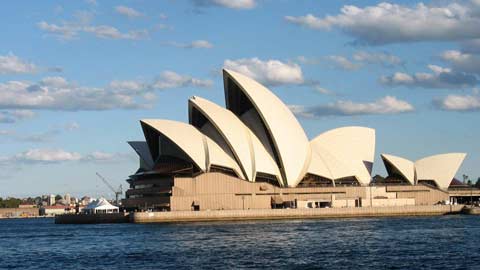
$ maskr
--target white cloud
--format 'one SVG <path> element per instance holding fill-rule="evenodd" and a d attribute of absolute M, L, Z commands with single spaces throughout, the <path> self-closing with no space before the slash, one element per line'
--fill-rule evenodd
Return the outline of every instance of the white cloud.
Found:
<path fill-rule="evenodd" d="M 286 16 L 285 19 L 289 22 L 315 29 L 326 30 L 336 27 L 356 38 L 358 42 L 374 45 L 402 42 L 429 41 L 454 41 L 471 39 L 480 37 L 480 8 L 469 2 L 461 2 L 455 1 L 445 5 L 427 5 L 420 3 L 412 7 L 382 2 L 375 6 L 368 6 L 363 8 L 351 5 L 346 5 L 341 8 L 341 14 L 320 18 L 310 14 L 303 16 Z"/>
<path fill-rule="evenodd" d="M 207 88 L 213 85 L 212 81 L 179 74 L 172 71 L 164 71 L 153 81 L 146 83 L 135 81 L 113 81 L 106 87 L 96 87 L 80 86 L 61 77 L 46 77 L 38 82 L 20 81 L 9 81 L 4 83 L 0 83 L 0 109 L 8 110 L 13 109 L 50 110 L 60 110 L 67 111 L 90 110 L 132 109 L 147 108 L 151 107 L 151 103 L 155 98 L 154 90 L 159 90 L 188 87 L 194 87 Z M 4 121 L 13 122 L 16 118 L 20 119 L 20 112 L 27 113 L 27 111 L 20 111 L 16 110 L 4 115 Z"/>
<path fill-rule="evenodd" d="M 228 59 L 224 61 L 224 68 L 232 70 L 241 73 L 267 85 L 303 84 L 305 82 L 301 68 L 298 64 L 292 63 L 285 63 L 279 60 L 262 60 L 258 58 L 243 58 L 245 59 L 230 60 Z"/>
<path fill-rule="evenodd" d="M 327 59 L 331 62 L 337 67 L 347 70 L 355 70 L 359 69 L 362 65 L 360 63 L 356 63 L 349 60 L 345 57 L 336 55 L 330 55 L 332 56 L 327 56 Z"/>
<path fill-rule="evenodd" d="M 83 155 L 77 152 L 73 152 L 60 149 L 46 149 L 37 148 L 33 149 L 30 149 L 20 153 L 10 156 L 6 156 L 0 157 L 0 165 L 13 164 L 13 165 L 34 164 L 46 164 L 66 162 L 110 162 L 123 160 L 127 159 L 130 155 L 121 153 L 108 153 L 97 151 Z"/>
<path fill-rule="evenodd" d="M 139 30 L 131 31 L 124 33 L 120 32 L 117 28 L 111 26 L 105 25 L 100 25 L 98 26 L 87 26 L 81 29 L 85 32 L 94 34 L 96 37 L 104 39 L 124 39 L 137 40 L 142 39 L 148 37 L 148 30 Z"/>
<path fill-rule="evenodd" d="M 308 107 L 295 105 L 289 107 L 298 116 L 309 118 L 316 118 L 328 116 L 347 116 L 362 115 L 385 114 L 396 114 L 410 112 L 414 111 L 414 107 L 409 103 L 392 96 L 386 96 L 373 102 L 367 103 L 358 103 L 351 101 L 336 101 L 336 102 L 323 105 L 311 106 Z"/>
<path fill-rule="evenodd" d="M 382 52 L 374 52 L 358 51 L 353 55 L 353 59 L 359 62 L 369 64 L 375 64 L 380 65 L 385 67 L 389 67 L 401 65 L 403 64 L 403 61 L 398 57 L 394 55 Z"/>
<path fill-rule="evenodd" d="M 317 58 L 302 56 L 297 56 L 294 61 L 298 62 L 302 64 L 309 65 L 315 65 L 320 63 L 323 61 L 319 58 Z"/>
<path fill-rule="evenodd" d="M 335 92 L 332 91 L 328 89 L 321 87 L 317 85 L 315 85 L 314 88 L 315 91 L 321 94 L 328 95 L 335 95 Z"/>
<path fill-rule="evenodd" d="M 44 21 L 37 23 L 37 27 L 47 33 L 61 40 L 71 40 L 77 38 L 82 33 L 89 33 L 99 38 L 106 39 L 118 39 L 137 40 L 147 38 L 149 34 L 148 30 L 132 30 L 127 32 L 123 32 L 113 26 L 105 25 L 91 25 L 90 22 L 93 16 L 90 12 L 77 12 L 75 15 L 76 20 L 71 22 L 62 22 L 60 25 L 48 23 Z"/>
<path fill-rule="evenodd" d="M 31 118 L 35 116 L 35 113 L 31 111 L 27 110 L 8 110 L 4 111 L 0 111 L 0 123 L 15 123 L 20 120 Z"/>
<path fill-rule="evenodd" d="M 50 24 L 44 21 L 42 21 L 37 23 L 37 27 L 42 30 L 63 40 L 69 40 L 75 38 L 81 30 L 82 29 L 77 26 L 65 23 L 61 25 L 54 24 Z"/>
<path fill-rule="evenodd" d="M 384 68 L 390 68 L 403 65 L 403 61 L 397 56 L 384 52 L 379 52 L 357 51 L 350 57 L 343 56 L 337 55 L 332 55 L 320 58 L 301 56 L 296 57 L 294 61 L 302 64 L 315 65 L 327 61 L 332 64 L 336 67 L 346 70 L 356 70 L 361 68 L 367 65 L 378 65 Z"/>
<path fill-rule="evenodd" d="M 197 87 L 208 88 L 214 84 L 211 80 L 207 80 L 195 78 L 187 75 L 183 75 L 176 73 L 172 71 L 165 71 L 160 74 L 160 76 L 152 83 L 151 87 L 154 89 L 160 89 L 160 90 L 164 89 L 184 87 Z"/>
<path fill-rule="evenodd" d="M 110 160 L 114 158 L 114 154 L 102 152 L 96 151 L 90 154 L 85 157 L 88 160 Z"/>
<path fill-rule="evenodd" d="M 480 55 L 476 54 L 465 53 L 455 50 L 450 50 L 442 53 L 441 57 L 443 59 L 451 64 L 453 69 L 461 71 L 470 73 L 474 73 L 480 76 Z"/>
<path fill-rule="evenodd" d="M 449 95 L 444 98 L 437 99 L 433 100 L 434 106 L 442 110 L 451 111 L 480 111 L 480 96 L 476 95 Z"/>
<path fill-rule="evenodd" d="M 82 158 L 81 154 L 74 152 L 70 152 L 59 149 L 31 149 L 18 154 L 13 157 L 14 160 L 19 162 L 34 163 L 48 163 L 70 161 L 78 161 Z"/>
<path fill-rule="evenodd" d="M 255 7 L 256 5 L 256 1 L 254 0 L 192 0 L 196 6 L 217 6 L 234 9 L 251 9 Z"/>
<path fill-rule="evenodd" d="M 179 48 L 192 49 L 197 48 L 208 49 L 213 48 L 213 44 L 205 40 L 196 40 L 189 43 L 168 42 L 166 42 L 162 43 L 165 45 L 176 47 Z"/>
<path fill-rule="evenodd" d="M 412 75 L 400 72 L 394 74 L 389 76 L 383 76 L 379 79 L 381 83 L 388 86 L 400 86 L 415 87 L 428 88 L 451 89 L 457 89 L 473 87 L 479 83 L 478 79 L 474 75 L 462 72 L 453 71 L 453 70 L 434 65 L 429 65 L 428 67 L 433 73 L 416 73 Z"/>
<path fill-rule="evenodd" d="M 80 125 L 76 122 L 72 122 L 68 123 L 64 126 L 65 130 L 69 131 L 73 131 L 79 129 L 80 127 Z"/>
<path fill-rule="evenodd" d="M 129 18 L 133 18 L 142 17 L 143 15 L 142 13 L 132 8 L 125 6 L 116 6 L 115 9 L 116 12 L 121 15 L 125 16 Z"/>
<path fill-rule="evenodd" d="M 115 80 L 111 82 L 110 81 L 109 88 L 116 90 L 124 90 L 134 92 L 138 92 L 142 91 L 146 88 L 149 87 L 144 84 L 140 82 L 136 81 L 125 81 Z"/>
<path fill-rule="evenodd" d="M 32 63 L 27 62 L 23 60 L 11 53 L 9 54 L 4 56 L 0 55 L 0 74 L 21 74 L 34 73 L 39 70 L 35 67 L 37 66 Z"/>
<path fill-rule="evenodd" d="M 48 77 L 36 83 L 25 81 L 9 81 L 5 83 L 0 83 L 0 108 L 8 109 L 10 108 L 33 109 L 68 110 L 74 111 L 77 110 L 101 110 L 116 109 L 120 108 L 125 109 L 140 108 L 144 105 L 140 102 L 136 102 L 135 95 L 119 92 L 104 88 L 89 87 L 79 86 L 60 77 Z"/>

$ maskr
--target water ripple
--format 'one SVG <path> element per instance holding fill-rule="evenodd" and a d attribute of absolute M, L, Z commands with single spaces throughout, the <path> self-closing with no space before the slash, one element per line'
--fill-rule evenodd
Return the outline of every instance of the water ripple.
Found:
<path fill-rule="evenodd" d="M 288 269 L 480 269 L 480 259 L 477 255 L 480 251 L 480 218 L 473 216 L 445 216 L 435 217 L 306 220 L 193 223 L 146 225 L 133 224 L 55 225 L 51 219 L 14 220 L 0 220 L 0 269 L 248 269 L 265 268 Z"/>

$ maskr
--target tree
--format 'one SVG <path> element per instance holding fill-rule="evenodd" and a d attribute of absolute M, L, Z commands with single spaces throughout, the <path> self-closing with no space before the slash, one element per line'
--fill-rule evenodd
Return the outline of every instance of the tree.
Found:
<path fill-rule="evenodd" d="M 56 195 L 55 197 L 55 201 L 58 201 L 63 199 L 63 196 L 59 195 Z"/>
<path fill-rule="evenodd" d="M 480 188 L 480 177 L 478 177 L 476 182 L 475 185 L 476 188 Z"/>
<path fill-rule="evenodd" d="M 21 199 L 15 198 L 8 198 L 4 199 L 0 198 L 0 208 L 18 208 L 21 202 Z"/>

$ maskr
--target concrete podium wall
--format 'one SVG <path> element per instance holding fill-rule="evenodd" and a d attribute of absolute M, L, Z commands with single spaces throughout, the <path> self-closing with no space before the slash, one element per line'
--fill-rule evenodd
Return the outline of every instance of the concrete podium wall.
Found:
<path fill-rule="evenodd" d="M 219 173 L 207 173 L 194 177 L 175 177 L 170 200 L 170 211 L 190 211 L 195 204 L 201 211 L 208 210 L 236 210 L 259 209 L 272 209 L 272 201 L 312 201 L 330 201 L 333 207 L 354 207 L 360 200 L 363 207 L 376 206 L 386 206 L 433 205 L 441 201 L 449 200 L 448 193 L 440 190 L 424 186 L 349 186 L 294 188 L 285 188 L 277 187 L 267 183 L 245 181 L 238 178 Z"/>
<path fill-rule="evenodd" d="M 324 218 L 370 217 L 395 216 L 417 216 L 440 215 L 460 213 L 464 205 L 432 205 L 430 206 L 413 206 L 371 207 L 349 208 L 327 208 L 305 209 L 269 209 L 247 210 L 192 211 L 153 212 L 137 212 L 131 214 L 131 222 L 136 223 L 153 223 L 176 222 L 210 221 L 247 220 L 295 219 Z"/>

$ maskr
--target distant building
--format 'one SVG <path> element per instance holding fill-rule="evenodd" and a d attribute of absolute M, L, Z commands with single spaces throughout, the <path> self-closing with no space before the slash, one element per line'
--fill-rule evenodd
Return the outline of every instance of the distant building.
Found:
<path fill-rule="evenodd" d="M 89 204 L 93 201 L 95 200 L 93 199 L 92 198 L 88 196 L 84 196 L 84 198 L 83 196 L 79 203 L 80 205 L 85 206 Z"/>
<path fill-rule="evenodd" d="M 33 208 L 37 207 L 37 205 L 29 203 L 21 203 L 19 206 L 19 208 Z"/>
<path fill-rule="evenodd" d="M 51 206 L 45 206 L 40 208 L 40 215 L 43 216 L 53 216 L 68 213 L 73 213 L 76 211 L 73 209 L 71 209 L 63 205 L 55 205 Z"/>
<path fill-rule="evenodd" d="M 68 206 L 69 205 L 71 204 L 71 196 L 68 192 L 67 194 L 65 194 L 64 198 Z"/>
<path fill-rule="evenodd" d="M 55 196 L 56 195 L 52 194 L 50 195 L 49 196 L 48 201 L 48 205 L 51 206 L 55 205 L 56 201 Z"/>

